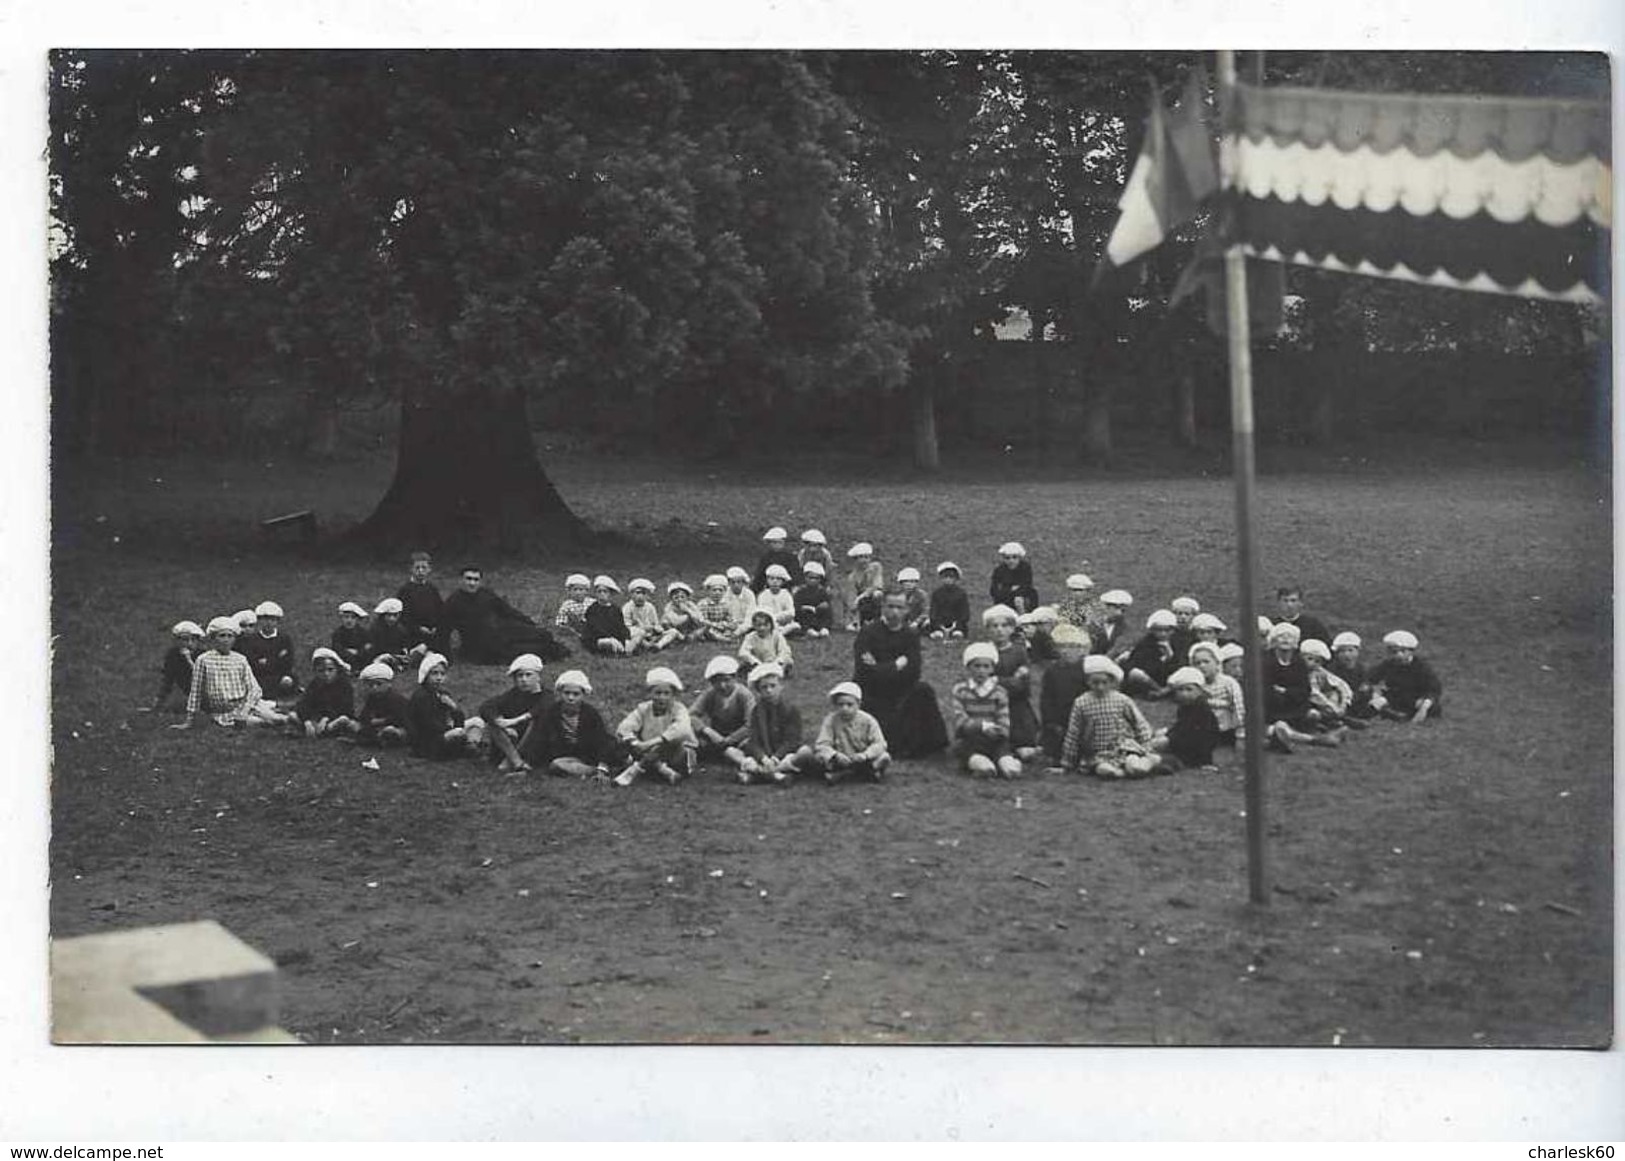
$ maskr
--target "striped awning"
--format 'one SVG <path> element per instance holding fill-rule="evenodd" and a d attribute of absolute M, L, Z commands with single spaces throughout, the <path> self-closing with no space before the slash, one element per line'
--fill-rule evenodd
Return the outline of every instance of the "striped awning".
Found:
<path fill-rule="evenodd" d="M 1237 195 L 1236 237 L 1249 255 L 1298 264 L 1472 290 L 1576 301 L 1596 301 L 1608 294 L 1608 252 L 1612 195 L 1609 109 L 1601 102 L 1499 97 L 1395 95 L 1239 85 L 1237 89 L 1235 134 L 1223 182 Z"/>

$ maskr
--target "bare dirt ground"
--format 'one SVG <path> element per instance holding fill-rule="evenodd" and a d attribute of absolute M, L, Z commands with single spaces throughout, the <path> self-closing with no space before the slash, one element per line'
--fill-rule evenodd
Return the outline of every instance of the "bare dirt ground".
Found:
<path fill-rule="evenodd" d="M 404 567 L 309 558 L 258 542 L 255 519 L 310 505 L 335 522 L 361 516 L 387 477 L 387 460 L 340 467 L 147 461 L 58 469 L 55 498 L 52 933 L 61 935 L 212 916 L 280 962 L 286 1026 L 312 1042 L 1067 1042 L 1170 1044 L 1529 1045 L 1606 1043 L 1611 1025 L 1612 873 L 1611 519 L 1608 475 L 1550 457 L 1500 460 L 1493 448 L 1436 468 L 1426 453 L 1273 473 L 1262 480 L 1265 581 L 1303 583 L 1312 611 L 1375 642 L 1392 626 L 1413 628 L 1447 682 L 1447 717 L 1426 727 L 1376 727 L 1343 747 L 1272 760 L 1268 795 L 1273 905 L 1247 905 L 1240 769 L 1120 785 L 1035 774 L 1018 783 L 974 783 L 942 761 L 900 766 L 883 786 L 739 788 L 712 771 L 679 788 L 497 779 L 479 764 L 434 765 L 386 754 L 374 773 L 350 747 L 202 729 L 183 735 L 140 713 L 170 623 L 278 599 L 302 647 L 325 640 L 340 600 L 375 601 L 398 586 Z M 1235 623 L 1230 484 L 1223 476 L 1057 479 L 994 469 L 931 482 L 875 473 L 860 482 L 813 470 L 703 472 L 566 455 L 549 462 L 562 491 L 586 518 L 633 538 L 600 557 L 489 563 L 489 583 L 527 610 L 551 611 L 570 570 L 667 579 L 753 562 L 764 525 L 821 526 L 837 546 L 871 539 L 888 569 L 957 559 L 978 598 L 1000 540 L 1023 539 L 1048 596 L 1083 562 L 1099 583 L 1131 589 L 1142 614 L 1186 590 Z M 849 673 L 849 637 L 799 645 L 793 696 L 814 721 L 828 685 Z M 624 712 L 637 691 L 644 662 L 592 660 L 599 704 Z M 451 688 L 472 703 L 504 683 L 500 670 L 456 667 Z M 926 674 L 946 700 L 958 649 L 930 653 Z M 694 649 L 673 659 L 695 683 L 709 652 Z"/>

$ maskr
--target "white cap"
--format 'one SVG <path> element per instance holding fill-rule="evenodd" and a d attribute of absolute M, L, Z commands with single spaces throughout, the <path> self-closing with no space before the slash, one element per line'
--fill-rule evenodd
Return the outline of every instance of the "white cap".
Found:
<path fill-rule="evenodd" d="M 349 672 L 351 667 L 339 654 L 330 648 L 325 646 L 314 649 L 311 656 L 312 663 L 320 659 L 325 658 L 332 660 L 344 671 Z"/>
<path fill-rule="evenodd" d="M 1174 671 L 1167 680 L 1166 684 L 1169 688 L 1183 686 L 1205 686 L 1205 679 L 1199 670 L 1189 666 L 1185 666 Z"/>
<path fill-rule="evenodd" d="M 1227 627 L 1222 620 L 1212 613 L 1203 612 L 1195 614 L 1191 622 L 1191 629 L 1196 630 L 1212 630 L 1220 632 L 1225 631 Z"/>
<path fill-rule="evenodd" d="M 716 587 L 727 587 L 727 582 L 726 577 L 722 574 L 710 574 L 704 578 L 701 586 L 708 589 Z"/>
<path fill-rule="evenodd" d="M 349 613 L 363 618 L 367 615 L 365 609 L 357 603 L 346 601 L 338 607 L 339 614 Z"/>
<path fill-rule="evenodd" d="M 1085 630 L 1070 623 L 1062 623 L 1057 625 L 1052 634 L 1052 642 L 1058 646 L 1086 646 L 1090 644 L 1090 636 Z"/>
<path fill-rule="evenodd" d="M 808 529 L 802 532 L 800 538 L 802 542 L 815 545 L 826 545 L 827 539 L 823 533 L 819 529 L 813 529 Z"/>
<path fill-rule="evenodd" d="M 1331 650 L 1325 642 L 1317 639 L 1309 639 L 1302 642 L 1300 646 L 1300 654 L 1316 657 L 1323 661 L 1329 660 L 1331 656 Z"/>
<path fill-rule="evenodd" d="M 1045 625 L 1056 623 L 1059 619 L 1059 612 L 1052 606 L 1040 606 L 1028 612 L 1020 615 L 1017 619 L 1019 624 L 1028 625 L 1032 624 Z"/>
<path fill-rule="evenodd" d="M 996 665 L 998 661 L 998 649 L 989 642 L 975 642 L 965 647 L 962 656 L 962 663 L 967 667 L 973 660 L 985 660 Z"/>
<path fill-rule="evenodd" d="M 569 686 L 580 688 L 583 692 L 588 694 L 592 693 L 592 688 L 586 674 L 582 670 L 572 669 L 561 673 L 555 680 L 555 689 L 559 690 Z"/>
<path fill-rule="evenodd" d="M 1023 545 L 1015 541 L 1010 541 L 1002 544 L 998 550 L 998 555 L 1011 555 L 1019 557 L 1023 557 L 1027 554 Z"/>
<path fill-rule="evenodd" d="M 910 566 L 897 571 L 896 578 L 897 582 L 910 581 L 921 581 L 921 574 L 918 568 Z"/>
<path fill-rule="evenodd" d="M 607 588 L 617 593 L 621 591 L 620 587 L 616 581 L 608 575 L 600 574 L 592 582 L 594 588 Z"/>
<path fill-rule="evenodd" d="M 787 581 L 790 579 L 790 574 L 787 568 L 782 565 L 776 563 L 769 565 L 764 574 L 768 578 L 776 578 Z"/>
<path fill-rule="evenodd" d="M 246 609 L 240 611 L 234 615 L 233 619 L 240 628 L 244 628 L 257 622 L 257 615 L 253 609 Z"/>
<path fill-rule="evenodd" d="M 254 611 L 255 617 L 271 617 L 282 618 L 284 614 L 282 607 L 274 601 L 266 600 L 255 607 Z"/>
<path fill-rule="evenodd" d="M 1175 612 L 1187 612 L 1195 615 L 1201 611 L 1199 602 L 1195 598 L 1188 596 L 1181 596 L 1174 599 L 1170 604 L 1170 609 Z"/>
<path fill-rule="evenodd" d="M 758 618 L 766 618 L 770 624 L 776 623 L 776 617 L 774 612 L 765 608 L 757 607 L 750 614 L 751 621 L 753 625 Z"/>
<path fill-rule="evenodd" d="M 531 653 L 525 653 L 514 658 L 507 667 L 507 673 L 511 675 L 521 672 L 532 672 L 541 673 L 545 668 L 545 664 L 538 655 Z"/>
<path fill-rule="evenodd" d="M 1257 619 L 1257 628 L 1260 633 L 1267 634 L 1274 628 L 1274 624 L 1267 616 L 1259 615 Z"/>
<path fill-rule="evenodd" d="M 1273 648 L 1277 642 L 1287 643 L 1293 646 L 1297 646 L 1301 640 L 1301 630 L 1294 624 L 1284 622 L 1272 627 L 1269 632 L 1267 642 Z"/>
<path fill-rule="evenodd" d="M 1120 589 L 1114 589 L 1106 592 L 1099 598 L 1102 604 L 1126 608 L 1132 606 L 1133 598 L 1127 591 Z"/>
<path fill-rule="evenodd" d="M 403 612 L 404 605 L 398 598 L 390 597 L 382 600 L 375 608 L 374 612 L 379 615 L 390 614 L 399 614 Z"/>
<path fill-rule="evenodd" d="M 1066 579 L 1065 586 L 1069 591 L 1090 591 L 1094 586 L 1094 582 L 1088 575 L 1080 572 L 1069 575 Z"/>
<path fill-rule="evenodd" d="M 233 617 L 217 616 L 208 621 L 207 634 L 212 635 L 218 632 L 228 632 L 234 634 L 239 634 L 241 630 L 237 621 Z"/>
<path fill-rule="evenodd" d="M 1146 623 L 1147 629 L 1164 628 L 1173 628 L 1177 626 L 1177 619 L 1174 613 L 1168 609 L 1157 609 L 1148 616 Z"/>
<path fill-rule="evenodd" d="M 838 696 L 850 696 L 857 699 L 861 703 L 863 695 L 861 688 L 857 683 L 850 681 L 842 681 L 830 689 L 827 696 L 832 701 Z"/>
<path fill-rule="evenodd" d="M 704 677 L 708 681 L 713 677 L 720 675 L 737 676 L 739 666 L 737 661 L 734 657 L 727 655 L 716 655 L 707 664 L 704 671 Z"/>
<path fill-rule="evenodd" d="M 579 573 L 574 573 L 567 576 L 565 583 L 566 587 L 591 587 L 591 582 L 585 574 Z"/>
<path fill-rule="evenodd" d="M 822 563 L 816 560 L 805 562 L 803 569 L 804 575 L 812 575 L 823 577 L 827 575 L 827 571 Z"/>
<path fill-rule="evenodd" d="M 750 575 L 748 571 L 741 566 L 737 565 L 728 567 L 724 575 L 726 579 L 731 580 L 737 579 L 748 581 L 750 580 Z"/>
<path fill-rule="evenodd" d="M 788 534 L 785 528 L 778 526 L 774 526 L 765 533 L 762 538 L 764 541 L 779 540 L 784 540 L 788 538 Z"/>
<path fill-rule="evenodd" d="M 749 672 L 747 679 L 748 684 L 754 685 L 764 678 L 770 676 L 782 678 L 784 674 L 782 666 L 775 662 L 764 662 L 756 665 Z"/>
<path fill-rule="evenodd" d="M 667 587 L 668 595 L 674 595 L 680 592 L 692 595 L 694 590 L 690 585 L 683 581 L 678 580 L 669 583 Z"/>
<path fill-rule="evenodd" d="M 394 670 L 388 665 L 379 661 L 375 661 L 365 666 L 360 672 L 359 677 L 363 680 L 379 680 L 387 682 L 393 681 L 395 674 Z"/>
<path fill-rule="evenodd" d="M 1351 631 L 1345 631 L 1337 634 L 1332 641 L 1331 645 L 1334 650 L 1346 647 L 1361 648 L 1363 643 L 1359 635 Z"/>
<path fill-rule="evenodd" d="M 1216 660 L 1222 660 L 1222 647 L 1214 642 L 1201 641 L 1192 645 L 1188 651 L 1187 657 L 1192 663 L 1196 660 L 1198 653 L 1205 653 L 1211 655 Z"/>
<path fill-rule="evenodd" d="M 1419 639 L 1413 634 L 1404 630 L 1394 630 L 1384 636 L 1383 641 L 1384 645 L 1414 650 L 1419 647 Z"/>
<path fill-rule="evenodd" d="M 1123 672 L 1119 666 L 1109 658 L 1100 654 L 1092 654 L 1084 658 L 1083 667 L 1086 675 L 1105 674 L 1119 680 L 1123 677 Z"/>
<path fill-rule="evenodd" d="M 438 666 L 449 668 L 449 661 L 444 655 L 430 651 L 421 659 L 418 671 L 418 684 L 423 684 L 431 671 Z"/>
<path fill-rule="evenodd" d="M 872 544 L 865 542 L 859 542 L 852 545 L 847 554 L 849 558 L 854 558 L 865 555 L 873 556 L 874 550 Z"/>
<path fill-rule="evenodd" d="M 995 604 L 984 610 L 981 616 L 982 621 L 984 625 L 1000 619 L 1007 619 L 1013 622 L 1018 622 L 1018 615 L 1014 609 L 1004 604 Z"/>
<path fill-rule="evenodd" d="M 1231 642 L 1220 645 L 1219 658 L 1222 663 L 1235 658 L 1242 658 L 1245 654 L 1245 649 L 1237 643 Z"/>
<path fill-rule="evenodd" d="M 963 572 L 958 565 L 951 561 L 943 561 L 937 565 L 936 572 L 939 576 L 949 571 L 957 573 Z"/>
<path fill-rule="evenodd" d="M 646 578 L 639 577 L 630 581 L 627 587 L 629 593 L 643 592 L 648 593 L 652 593 L 656 590 L 654 584 Z"/>
<path fill-rule="evenodd" d="M 652 687 L 658 685 L 669 685 L 679 692 L 684 691 L 684 685 L 676 673 L 668 667 L 661 666 L 650 669 L 645 675 L 645 686 Z"/>
<path fill-rule="evenodd" d="M 204 636 L 204 630 L 193 621 L 183 620 L 174 625 L 171 630 L 173 636 Z"/>

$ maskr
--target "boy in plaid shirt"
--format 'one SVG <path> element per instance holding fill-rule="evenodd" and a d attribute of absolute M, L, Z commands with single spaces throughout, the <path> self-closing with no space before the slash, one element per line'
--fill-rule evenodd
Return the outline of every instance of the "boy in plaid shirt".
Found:
<path fill-rule="evenodd" d="M 208 625 L 209 650 L 195 659 L 185 719 L 170 728 L 190 729 L 198 712 L 209 713 L 218 725 L 239 727 L 250 724 L 282 725 L 289 720 L 264 695 L 247 658 L 233 650 L 239 633 L 236 624 L 231 618 L 215 617 Z"/>
<path fill-rule="evenodd" d="M 1157 760 L 1147 753 L 1154 732 L 1134 701 L 1115 687 L 1123 675 L 1120 666 L 1099 654 L 1089 656 L 1084 663 L 1087 691 L 1074 702 L 1062 748 L 1061 770 L 1089 773 L 1107 779 L 1144 776 L 1152 772 Z"/>
<path fill-rule="evenodd" d="M 706 578 L 703 584 L 705 595 L 697 603 L 696 610 L 704 626 L 704 634 L 700 639 L 727 642 L 738 638 L 741 634 L 741 627 L 735 623 L 727 598 L 728 585 L 725 577 L 719 574 L 712 574 Z"/>
<path fill-rule="evenodd" d="M 584 639 L 586 612 L 593 602 L 591 591 L 591 582 L 587 576 L 578 573 L 569 575 L 566 580 L 566 596 L 561 602 L 555 618 L 555 626 L 569 630 Z"/>

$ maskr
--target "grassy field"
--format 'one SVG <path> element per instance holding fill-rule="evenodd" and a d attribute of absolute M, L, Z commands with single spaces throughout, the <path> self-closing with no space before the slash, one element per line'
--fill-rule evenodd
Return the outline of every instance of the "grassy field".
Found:
<path fill-rule="evenodd" d="M 1551 456 L 1517 458 L 1492 447 L 1441 462 L 1425 452 L 1273 470 L 1261 483 L 1265 583 L 1301 582 L 1311 610 L 1374 641 L 1389 627 L 1413 628 L 1446 681 L 1448 717 L 1427 727 L 1376 727 L 1342 748 L 1271 760 L 1268 809 L 1275 894 L 1268 910 L 1247 905 L 1239 769 L 1121 785 L 1035 775 L 1019 783 L 974 783 L 942 763 L 901 765 L 885 786 L 738 788 L 713 771 L 680 788 L 498 779 L 476 764 L 430 765 L 389 753 L 373 773 L 349 747 L 203 729 L 182 735 L 141 713 L 170 623 L 277 599 L 302 649 L 327 637 L 342 599 L 370 604 L 399 585 L 405 566 L 320 559 L 261 543 L 255 520 L 308 505 L 333 527 L 363 515 L 388 478 L 386 459 L 323 469 L 287 463 L 127 462 L 58 468 L 54 502 L 52 931 L 61 935 L 212 916 L 281 963 L 286 1026 L 314 1042 L 782 1041 L 1424 1045 L 1600 1044 L 1611 1028 L 1612 858 L 1611 517 L 1608 475 Z M 1084 563 L 1099 583 L 1131 589 L 1140 614 L 1187 590 L 1235 624 L 1230 483 L 1220 474 L 1067 478 L 993 465 L 931 483 L 873 468 L 859 484 L 820 465 L 703 471 L 564 455 L 549 461 L 557 483 L 584 517 L 627 538 L 600 557 L 487 562 L 487 583 L 527 610 L 552 610 L 568 571 L 670 579 L 753 562 L 764 525 L 820 526 L 838 548 L 868 538 L 889 570 L 955 558 L 978 594 L 999 541 L 1024 540 L 1047 596 Z M 850 637 L 800 644 L 793 695 L 810 717 L 849 667 Z M 636 694 L 644 661 L 592 661 L 599 704 L 623 710 Z M 500 669 L 453 668 L 450 688 L 469 704 L 503 685 Z M 946 699 L 958 650 L 930 652 L 926 675 Z M 678 670 L 696 682 L 708 651 L 677 653 Z"/>

